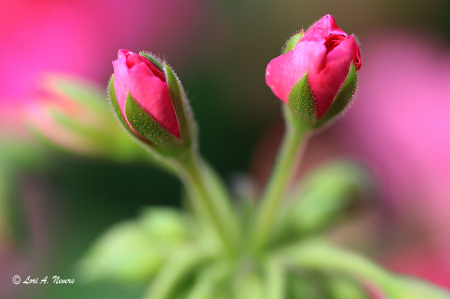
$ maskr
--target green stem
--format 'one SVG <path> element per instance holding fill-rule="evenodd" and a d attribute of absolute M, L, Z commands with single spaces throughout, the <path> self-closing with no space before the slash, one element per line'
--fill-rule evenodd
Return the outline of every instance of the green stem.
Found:
<path fill-rule="evenodd" d="M 207 254 L 200 249 L 192 245 L 187 245 L 179 249 L 166 263 L 162 269 L 155 278 L 143 298 L 146 299 L 167 299 L 171 298 L 177 290 L 180 281 L 198 266 L 209 258 Z"/>
<path fill-rule="evenodd" d="M 306 135 L 307 131 L 302 131 L 292 125 L 288 125 L 275 166 L 264 193 L 257 214 L 252 236 L 253 240 L 252 244 L 254 252 L 260 250 L 269 240 L 272 229 L 276 221 L 277 214 L 279 213 L 280 205 L 292 174 L 293 174 L 296 165 L 296 161 L 299 156 L 299 150 L 305 143 Z"/>
<path fill-rule="evenodd" d="M 401 282 L 397 277 L 366 259 L 358 255 L 342 250 L 328 246 L 322 243 L 305 243 L 291 246 L 279 252 L 281 258 L 283 258 L 286 264 L 304 269 L 309 269 L 323 271 L 331 271 L 346 274 L 366 282 L 372 283 L 379 288 L 391 299 L 420 299 L 416 295 L 412 294 Z"/>
<path fill-rule="evenodd" d="M 197 278 L 194 284 L 188 294 L 183 298 L 190 299 L 208 299 L 217 297 L 221 293 L 223 292 L 223 285 L 226 285 L 225 281 L 228 279 L 231 272 L 232 267 L 230 267 L 232 264 L 225 260 L 208 266 L 204 268 Z"/>
<path fill-rule="evenodd" d="M 285 270 L 282 263 L 279 259 L 275 258 L 269 258 L 265 264 L 265 274 L 266 294 L 265 298 L 270 299 L 281 299 L 286 298 L 286 275 Z"/>
<path fill-rule="evenodd" d="M 232 208 L 230 200 L 220 181 L 215 175 L 213 171 L 203 162 L 197 153 L 193 152 L 180 162 L 182 177 L 185 185 L 189 193 L 189 197 L 196 212 L 199 217 L 208 221 L 214 225 L 215 229 L 225 248 L 230 254 L 235 253 L 239 244 L 239 231 L 238 222 Z"/>

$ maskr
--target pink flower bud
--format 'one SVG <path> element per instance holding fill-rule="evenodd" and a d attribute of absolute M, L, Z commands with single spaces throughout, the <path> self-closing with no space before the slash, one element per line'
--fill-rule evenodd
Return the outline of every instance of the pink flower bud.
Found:
<path fill-rule="evenodd" d="M 128 93 L 140 106 L 143 110 L 161 126 L 176 137 L 180 137 L 180 129 L 170 95 L 165 73 L 156 66 L 152 61 L 145 57 L 124 49 L 118 51 L 118 59 L 113 62 L 114 72 L 114 87 L 119 107 L 125 120 L 132 131 L 139 135 L 130 123 L 126 114 L 126 105 Z"/>
<path fill-rule="evenodd" d="M 360 70 L 361 64 L 360 51 L 353 35 L 349 35 L 340 29 L 336 24 L 334 18 L 330 15 L 326 15 L 318 21 L 305 32 L 293 49 L 282 55 L 274 59 L 268 64 L 266 72 L 266 82 L 278 98 L 287 103 L 291 91 L 294 87 L 305 75 L 313 98 L 314 98 L 315 120 L 317 120 L 324 116 L 332 104 L 345 80 L 348 74 L 352 64 L 356 71 Z"/>
<path fill-rule="evenodd" d="M 105 157 L 123 161 L 139 155 L 141 150 L 122 129 L 110 112 L 110 108 L 105 101 L 104 92 L 97 86 L 74 77 L 57 74 L 49 74 L 41 78 L 35 92 L 35 98 L 29 101 L 24 108 L 24 118 L 30 130 L 40 141 L 83 155 L 95 157 Z"/>
<path fill-rule="evenodd" d="M 196 144 L 196 128 L 192 113 L 185 93 L 180 81 L 172 69 L 165 61 L 161 61 L 150 54 L 144 53 L 136 54 L 127 50 L 119 50 L 118 59 L 113 61 L 114 73 L 108 85 L 110 103 L 119 121 L 127 131 L 140 140 L 144 146 L 154 154 L 177 159 L 185 156 Z"/>

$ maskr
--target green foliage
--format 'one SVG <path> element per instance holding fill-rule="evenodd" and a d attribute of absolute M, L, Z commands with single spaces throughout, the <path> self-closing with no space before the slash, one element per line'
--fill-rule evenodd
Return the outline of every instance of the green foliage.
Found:
<path fill-rule="evenodd" d="M 78 268 L 81 277 L 87 281 L 93 281 L 101 279 L 109 279 L 124 283 L 145 283 L 160 270 L 164 263 L 178 247 L 186 243 L 189 237 L 188 226 L 188 221 L 180 212 L 166 208 L 146 209 L 136 221 L 127 221 L 117 224 L 106 232 L 93 246 L 81 261 Z"/>
<path fill-rule="evenodd" d="M 344 276 L 336 275 L 329 277 L 328 287 L 330 294 L 333 299 L 338 299 L 342 298 L 349 299 L 368 299 L 367 293 L 362 286 L 357 283 L 356 281 Z"/>
<path fill-rule="evenodd" d="M 287 219 L 294 231 L 298 234 L 316 233 L 332 225 L 343 216 L 348 209 L 357 201 L 365 200 L 371 187 L 371 179 L 368 171 L 361 166 L 353 162 L 340 161 L 324 165 L 307 176 L 294 194 L 294 202 L 290 205 Z"/>

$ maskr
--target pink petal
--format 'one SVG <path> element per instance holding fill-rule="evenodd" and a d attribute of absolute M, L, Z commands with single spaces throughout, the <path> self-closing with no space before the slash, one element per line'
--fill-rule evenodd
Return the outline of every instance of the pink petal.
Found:
<path fill-rule="evenodd" d="M 140 63 L 129 69 L 127 81 L 125 83 L 128 88 L 128 91 L 131 95 L 151 117 L 172 134 L 178 137 L 179 135 L 179 127 L 174 108 L 171 99 L 167 83 L 152 73 L 145 63 Z"/>
<path fill-rule="evenodd" d="M 326 56 L 326 65 L 324 69 L 318 73 L 315 74 L 311 72 L 308 73 L 308 77 L 311 89 L 316 101 L 316 105 L 317 117 L 319 118 L 323 116 L 330 106 L 336 94 L 343 83 L 349 71 L 350 63 L 354 60 L 355 54 L 356 40 L 351 36 L 343 41 L 330 52 Z"/>
<path fill-rule="evenodd" d="M 124 117 L 126 118 L 125 113 L 125 106 L 127 95 L 127 89 L 125 83 L 128 79 L 124 79 L 128 77 L 128 68 L 126 62 L 126 58 L 124 50 L 120 50 L 118 54 L 118 59 L 112 62 L 114 70 L 114 86 L 119 107 L 122 112 Z"/>
<path fill-rule="evenodd" d="M 136 65 L 141 63 L 145 63 L 152 73 L 158 77 L 163 81 L 167 81 L 166 80 L 165 74 L 156 67 L 150 60 L 145 57 L 127 50 L 123 49 L 119 50 L 119 55 L 125 55 L 126 59 L 126 64 L 128 68 L 131 68 Z"/>
<path fill-rule="evenodd" d="M 303 41 L 298 43 L 295 49 L 272 60 L 268 65 L 266 71 L 266 83 L 272 90 L 276 96 L 284 102 L 286 102 L 290 91 L 293 87 L 304 75 L 307 70 L 309 74 L 316 75 L 325 65 L 327 49 L 323 43 L 312 41 Z"/>
<path fill-rule="evenodd" d="M 334 17 L 328 14 L 323 17 L 318 21 L 314 24 L 307 30 L 302 38 L 302 40 L 306 41 L 311 40 L 320 41 L 324 41 L 331 34 L 338 34 L 342 35 L 346 37 L 349 36 L 345 32 L 338 27 L 335 21 Z"/>

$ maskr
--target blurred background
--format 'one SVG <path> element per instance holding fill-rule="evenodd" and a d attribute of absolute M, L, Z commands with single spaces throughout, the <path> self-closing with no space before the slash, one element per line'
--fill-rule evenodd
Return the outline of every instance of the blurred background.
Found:
<path fill-rule="evenodd" d="M 104 283 L 63 285 L 14 285 L 12 276 L 75 278 L 74 266 L 93 241 L 115 222 L 135 217 L 142 206 L 154 205 L 180 206 L 181 186 L 176 178 L 158 169 L 141 163 L 121 163 L 99 158 L 89 158 L 41 146 L 31 134 L 24 116 L 29 106 L 36 105 L 40 77 L 50 71 L 79 77 L 97 84 L 100 91 L 105 90 L 118 49 L 124 48 L 135 52 L 146 50 L 165 58 L 175 69 L 188 93 L 200 130 L 200 151 L 230 185 L 243 173 L 249 173 L 255 184 L 261 189 L 267 176 L 283 132 L 283 121 L 279 101 L 265 84 L 264 76 L 267 63 L 280 54 L 280 49 L 293 33 L 312 24 L 326 13 L 332 14 L 343 31 L 357 35 L 361 45 L 362 65 L 357 99 L 345 117 L 313 138 L 299 175 L 331 159 L 352 158 L 367 164 L 373 172 L 379 190 L 370 209 L 347 220 L 331 234 L 339 243 L 364 253 L 397 272 L 418 276 L 450 289 L 450 116 L 450 2 L 443 0 L 390 1 L 384 0 L 301 1 L 297 0 L 168 0 L 164 1 L 142 0 L 22 0 L 10 1 L 0 0 L 0 7 L 0 211 L 0 298 L 139 298 L 143 288 Z"/>

